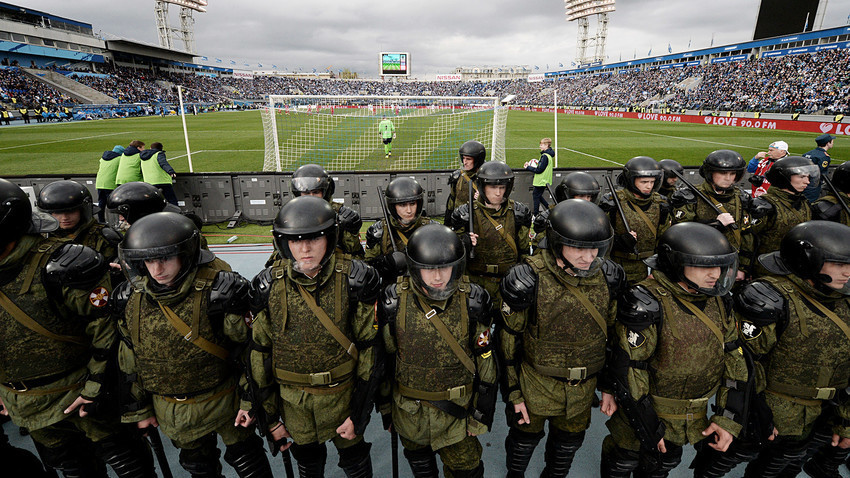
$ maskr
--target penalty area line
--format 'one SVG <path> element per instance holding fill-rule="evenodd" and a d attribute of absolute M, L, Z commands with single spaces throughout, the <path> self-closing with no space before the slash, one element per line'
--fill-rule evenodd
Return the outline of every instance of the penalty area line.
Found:
<path fill-rule="evenodd" d="M 116 133 L 111 133 L 99 135 L 84 137 L 74 138 L 43 142 L 20 145 L 5 147 L 0 148 L 0 150 L 6 150 L 11 149 L 22 148 L 39 145 L 83 140 L 87 139 L 91 139 L 110 136 L 117 135 L 130 134 L 130 132 L 118 132 Z"/>
<path fill-rule="evenodd" d="M 620 166 L 624 166 L 624 164 L 611 160 L 597 156 L 591 154 L 576 150 L 568 148 L 558 148 L 568 151 L 583 155 L 604 161 L 613 164 Z"/>

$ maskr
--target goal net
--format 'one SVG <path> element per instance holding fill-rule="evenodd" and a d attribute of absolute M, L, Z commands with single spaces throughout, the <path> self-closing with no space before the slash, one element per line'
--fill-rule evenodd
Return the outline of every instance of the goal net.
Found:
<path fill-rule="evenodd" d="M 263 171 L 291 171 L 304 164 L 317 163 L 329 171 L 372 170 L 454 169 L 459 166 L 458 149 L 465 141 L 474 139 L 483 143 L 488 149 L 488 159 L 505 162 L 505 131 L 507 110 L 500 106 L 497 97 L 455 97 L 270 95 L 268 107 L 262 110 L 265 144 Z M 387 157 L 378 125 L 384 120 L 391 121 L 396 135 L 391 144 L 391 156 Z"/>

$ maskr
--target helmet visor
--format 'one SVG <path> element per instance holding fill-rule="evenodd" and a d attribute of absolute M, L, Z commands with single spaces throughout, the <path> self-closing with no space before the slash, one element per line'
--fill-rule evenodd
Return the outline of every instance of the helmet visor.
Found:
<path fill-rule="evenodd" d="M 300 177 L 296 178 L 292 178 L 292 188 L 300 193 L 306 193 L 318 190 L 324 194 L 328 188 L 329 182 L 327 178 L 323 177 Z"/>
<path fill-rule="evenodd" d="M 637 185 L 641 178 L 654 178 L 655 180 L 653 185 L 652 192 L 656 192 L 659 191 L 664 181 L 664 170 L 658 169 L 660 170 L 642 170 L 632 171 L 631 175 L 635 183 L 632 187 L 639 189 Z"/>
<path fill-rule="evenodd" d="M 413 260 L 408 256 L 407 260 L 412 284 L 419 290 L 425 293 L 425 295 L 434 300 L 443 300 L 447 299 L 457 290 L 460 278 L 462 276 L 465 262 L 465 257 L 463 256 L 453 262 L 446 264 L 433 265 L 420 263 Z"/>
<path fill-rule="evenodd" d="M 809 165 L 795 166 L 787 169 L 789 180 L 793 175 L 807 176 L 809 179 L 811 185 L 816 185 L 820 184 L 820 170 L 819 166 L 814 164 Z"/>
<path fill-rule="evenodd" d="M 193 236 L 179 243 L 142 249 L 127 249 L 119 244 L 118 257 L 123 271 L 128 280 L 135 288 L 142 289 L 151 277 L 146 262 L 164 262 L 171 258 L 176 257 L 180 258 L 180 270 L 173 279 L 172 283 L 178 283 L 191 268 L 196 260 L 198 237 Z M 155 280 L 162 288 L 168 284 L 161 284 Z"/>
<path fill-rule="evenodd" d="M 737 272 L 737 253 L 732 253 L 715 256 L 700 256 L 678 253 L 683 269 L 683 275 L 688 283 L 700 292 L 710 296 L 719 296 L 727 294 L 735 283 Z"/>

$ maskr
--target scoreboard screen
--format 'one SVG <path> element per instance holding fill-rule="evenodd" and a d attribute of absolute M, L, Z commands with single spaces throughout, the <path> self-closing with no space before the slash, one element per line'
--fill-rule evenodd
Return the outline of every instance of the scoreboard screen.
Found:
<path fill-rule="evenodd" d="M 410 57 L 409 53 L 403 52 L 382 52 L 380 55 L 380 75 L 407 76 L 410 74 Z"/>

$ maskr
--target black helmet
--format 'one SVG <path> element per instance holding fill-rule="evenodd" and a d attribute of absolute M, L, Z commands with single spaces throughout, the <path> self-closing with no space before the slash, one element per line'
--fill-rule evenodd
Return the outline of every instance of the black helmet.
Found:
<path fill-rule="evenodd" d="M 771 186 L 775 186 L 789 191 L 796 192 L 791 185 L 791 176 L 796 175 L 808 176 L 811 185 L 818 185 L 820 181 L 820 168 L 809 159 L 799 156 L 787 156 L 774 162 L 773 166 L 766 172 L 766 179 L 770 182 Z"/>
<path fill-rule="evenodd" d="M 845 264 L 850 264 L 850 227 L 840 223 L 829 221 L 814 220 L 799 224 L 790 229 L 781 241 L 779 250 L 759 256 L 758 260 L 769 271 L 776 274 L 787 274 L 792 273 L 801 278 L 813 280 L 820 284 L 826 284 L 831 282 L 831 277 L 820 273 L 825 262 L 833 262 Z M 850 295 L 850 281 L 839 292 L 845 295 Z M 822 286 L 818 288 L 825 291 L 835 290 Z"/>
<path fill-rule="evenodd" d="M 163 211 L 168 203 L 160 189 L 148 183 L 142 182 L 129 182 L 117 186 L 109 195 L 107 199 L 107 208 L 111 211 L 122 216 L 127 224 L 131 225 L 141 218 L 150 214 Z"/>
<path fill-rule="evenodd" d="M 662 234 L 656 247 L 656 254 L 643 261 L 651 268 L 662 272 L 675 282 L 685 282 L 704 294 L 714 296 L 726 295 L 734 284 L 737 272 L 737 253 L 723 234 L 713 227 L 697 222 L 687 222 L 674 225 Z M 700 287 L 685 276 L 684 271 L 685 266 L 710 268 L 720 267 L 720 275 L 712 288 Z"/>
<path fill-rule="evenodd" d="M 54 219 L 50 218 L 51 227 L 46 229 L 39 227 L 35 223 L 31 204 L 27 194 L 19 187 L 6 179 L 0 179 L 0 249 L 18 240 L 25 234 L 29 232 L 48 232 L 57 228 L 58 224 Z"/>
<path fill-rule="evenodd" d="M 497 161 L 490 161 L 483 164 L 479 169 L 476 178 L 476 183 L 478 184 L 479 196 L 478 200 L 484 204 L 488 203 L 486 196 L 484 186 L 488 186 L 504 185 L 506 188 L 503 198 L 503 203 L 507 202 L 510 196 L 514 182 L 514 171 L 505 163 Z"/>
<path fill-rule="evenodd" d="M 70 180 L 60 180 L 48 184 L 42 188 L 37 197 L 37 205 L 39 209 L 49 214 L 67 212 L 79 210 L 81 214 L 79 225 L 83 225 L 87 223 L 91 220 L 93 212 L 93 202 L 91 192 L 84 186 L 78 182 Z"/>
<path fill-rule="evenodd" d="M 707 182 L 712 183 L 712 173 L 719 172 L 733 171 L 736 173 L 735 178 L 736 183 L 741 180 L 745 170 L 746 164 L 741 155 L 737 152 L 732 150 L 723 149 L 711 152 L 705 159 L 699 170 L 700 176 L 704 178 Z"/>
<path fill-rule="evenodd" d="M 411 235 L 405 252 L 407 260 L 408 268 L 413 285 L 433 300 L 444 300 L 451 296 L 457 288 L 465 266 L 465 249 L 457 235 L 449 228 L 440 224 L 428 224 L 419 228 Z M 422 276 L 422 270 L 444 269 L 451 268 L 451 273 L 444 277 L 444 286 L 439 288 L 432 287 Z"/>
<path fill-rule="evenodd" d="M 308 240 L 323 236 L 327 238 L 327 244 L 325 254 L 321 261 L 321 265 L 325 264 L 334 252 L 337 244 L 338 225 L 337 216 L 330 204 L 326 201 L 312 196 L 301 196 L 290 201 L 282 207 L 274 221 L 273 228 L 274 239 L 277 247 L 287 259 L 293 260 L 293 255 L 289 246 L 289 241 L 296 240 Z M 298 264 L 293 265 L 298 271 Z"/>
<path fill-rule="evenodd" d="M 586 277 L 594 274 L 601 266 L 614 237 L 614 233 L 608 215 L 594 203 L 579 199 L 569 199 L 559 203 L 550 211 L 546 237 L 547 247 L 555 257 L 560 258 L 564 263 L 576 276 Z M 597 249 L 597 253 L 588 269 L 579 269 L 563 256 L 563 246 L 582 249 Z"/>
<path fill-rule="evenodd" d="M 684 175 L 684 169 L 682 165 L 678 162 L 672 159 L 663 159 L 657 162 L 662 170 L 664 174 L 664 179 L 665 183 L 668 179 L 674 178 L 679 179 L 673 172 L 674 170 L 680 174 Z"/>
<path fill-rule="evenodd" d="M 618 178 L 618 184 L 628 190 L 645 198 L 649 198 L 653 192 L 657 191 L 661 188 L 664 173 L 658 163 L 652 158 L 645 156 L 639 156 L 631 159 L 624 165 L 622 174 Z M 643 194 L 634 185 L 636 178 L 649 177 L 656 179 L 652 190 L 649 194 Z"/>
<path fill-rule="evenodd" d="M 833 173 L 831 181 L 834 186 L 840 191 L 850 195 L 850 160 L 836 167 Z"/>
<path fill-rule="evenodd" d="M 486 157 L 486 149 L 484 145 L 477 141 L 471 140 L 464 143 L 459 149 L 459 157 L 462 165 L 464 156 L 471 156 L 474 160 L 472 172 L 476 171 L 484 164 Z"/>
<path fill-rule="evenodd" d="M 601 190 L 598 182 L 593 176 L 588 173 L 579 171 L 580 172 L 573 172 L 565 176 L 555 190 L 556 201 L 561 202 L 573 198 L 579 195 L 586 195 L 591 197 L 591 202 L 598 204 Z"/>
<path fill-rule="evenodd" d="M 402 223 L 394 205 L 412 202 L 416 202 L 416 215 L 414 222 L 419 219 L 423 211 L 424 200 L 423 202 L 424 191 L 421 185 L 413 179 L 408 177 L 398 177 L 390 182 L 386 189 L 385 196 L 387 207 L 390 213 L 400 224 Z"/>
<path fill-rule="evenodd" d="M 172 212 L 158 212 L 142 217 L 132 225 L 119 246 L 119 255 L 126 277 L 137 288 L 141 289 L 145 287 L 155 290 L 167 288 L 158 283 L 149 276 L 145 261 L 179 257 L 181 261 L 181 268 L 172 285 L 168 288 L 172 289 L 179 286 L 190 272 L 200 264 L 210 262 L 215 258 L 211 252 L 201 249 L 201 234 L 192 220 L 180 214 Z"/>
<path fill-rule="evenodd" d="M 305 164 L 294 171 L 291 180 L 291 191 L 294 197 L 299 197 L 301 194 L 316 190 L 321 190 L 323 198 L 328 201 L 332 199 L 335 187 L 334 182 L 325 169 L 317 164 Z"/>

